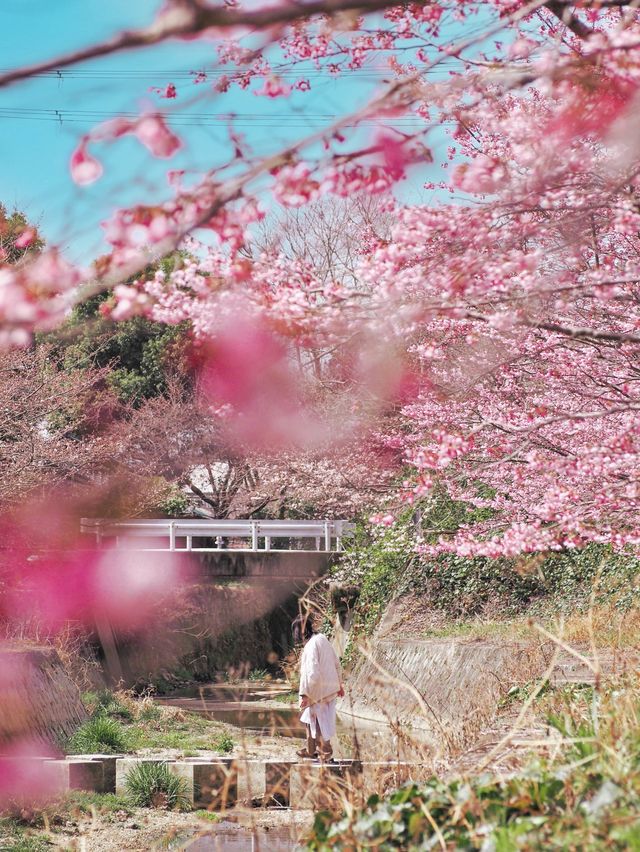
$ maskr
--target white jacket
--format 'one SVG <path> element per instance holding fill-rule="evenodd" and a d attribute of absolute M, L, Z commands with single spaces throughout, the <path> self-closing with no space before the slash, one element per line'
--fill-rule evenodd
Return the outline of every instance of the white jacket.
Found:
<path fill-rule="evenodd" d="M 340 665 L 337 655 L 325 634 L 318 633 L 313 635 L 306 643 L 302 652 L 300 664 L 300 682 L 299 693 L 308 697 L 310 704 L 334 698 L 341 687 L 341 676 Z"/>

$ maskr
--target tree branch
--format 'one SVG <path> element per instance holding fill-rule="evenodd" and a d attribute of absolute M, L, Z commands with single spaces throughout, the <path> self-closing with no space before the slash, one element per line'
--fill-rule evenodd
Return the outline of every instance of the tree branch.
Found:
<path fill-rule="evenodd" d="M 192 36 L 210 28 L 227 30 L 239 27 L 262 29 L 287 24 L 318 15 L 331 15 L 343 12 L 354 12 L 361 14 L 383 10 L 387 8 L 409 5 L 414 0 L 312 0 L 302 3 L 289 3 L 250 10 L 228 6 L 209 8 L 197 0 L 193 2 L 177 4 L 159 15 L 151 26 L 143 29 L 123 31 L 109 40 L 75 51 L 60 55 L 51 59 L 14 69 L 0 75 L 0 88 L 36 75 L 77 64 L 84 61 L 120 52 L 156 44 L 170 38 Z M 415 5 L 427 5 L 423 0 L 419 0 Z"/>
<path fill-rule="evenodd" d="M 587 341 L 608 341 L 618 343 L 640 343 L 640 334 L 593 329 L 587 327 L 565 326 L 558 323 L 523 319 L 515 321 L 515 324 L 531 328 L 554 332 L 575 339 L 581 339 Z M 489 323 L 490 317 L 471 311 L 466 311 L 464 317 L 473 320 Z"/>
<path fill-rule="evenodd" d="M 548 10 L 553 14 L 569 29 L 580 38 L 584 39 L 592 35 L 593 30 L 577 18 L 570 9 L 572 5 L 562 0 L 548 0 L 545 5 Z"/>

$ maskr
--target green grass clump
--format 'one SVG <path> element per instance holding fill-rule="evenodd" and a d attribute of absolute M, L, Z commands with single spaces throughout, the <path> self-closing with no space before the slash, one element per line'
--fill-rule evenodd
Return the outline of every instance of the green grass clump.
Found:
<path fill-rule="evenodd" d="M 125 786 L 128 802 L 137 807 L 149 807 L 187 810 L 189 806 L 186 781 L 170 771 L 166 763 L 143 762 L 132 768 L 125 778 Z"/>
<path fill-rule="evenodd" d="M 134 749 L 160 749 L 169 748 L 192 753 L 211 748 L 211 738 L 220 734 L 220 724 L 205 719 L 201 716 L 191 713 L 185 713 L 182 719 L 162 714 L 155 720 L 151 719 L 145 722 L 139 721 L 127 727 L 127 732 Z"/>
<path fill-rule="evenodd" d="M 17 819 L 10 817 L 0 818 L 0 849 L 3 852 L 48 852 L 51 848 L 51 844 L 47 836 L 40 833 L 36 834 L 30 833 Z"/>
<path fill-rule="evenodd" d="M 142 722 L 154 722 L 159 721 L 162 717 L 162 711 L 158 705 L 151 703 L 146 703 L 140 710 L 137 716 L 138 720 Z"/>
<path fill-rule="evenodd" d="M 84 704 L 91 716 L 106 715 L 122 721 L 129 722 L 133 720 L 133 715 L 131 711 L 115 694 L 105 689 L 97 692 L 87 692 L 82 695 L 82 699 Z"/>
<path fill-rule="evenodd" d="M 266 669 L 260 668 L 254 668 L 249 672 L 248 677 L 248 681 L 260 681 L 265 680 L 270 678 L 270 674 Z"/>
<path fill-rule="evenodd" d="M 202 820 L 215 823 L 220 821 L 221 817 L 216 813 L 208 810 L 200 809 L 195 812 L 195 816 Z"/>
<path fill-rule="evenodd" d="M 116 813 L 123 813 L 129 816 L 132 812 L 129 803 L 124 797 L 111 793 L 100 793 L 85 791 L 71 791 L 61 800 L 62 806 L 57 809 L 57 813 L 65 816 L 69 815 L 80 814 L 90 815 L 96 812 L 104 816 L 109 816 Z M 51 822 L 55 821 L 55 815 L 52 819 L 50 813 L 49 815 Z"/>
<path fill-rule="evenodd" d="M 232 737 L 227 733 L 221 733 L 212 743 L 214 750 L 224 754 L 229 753 L 233 750 L 235 743 Z"/>
<path fill-rule="evenodd" d="M 68 753 L 84 754 L 99 753 L 115 753 L 126 752 L 130 749 L 126 732 L 119 722 L 107 716 L 97 715 L 83 724 L 70 739 L 68 743 Z"/>

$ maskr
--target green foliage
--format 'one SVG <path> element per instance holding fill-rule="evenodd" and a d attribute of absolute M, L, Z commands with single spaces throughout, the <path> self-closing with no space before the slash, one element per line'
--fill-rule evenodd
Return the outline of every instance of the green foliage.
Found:
<path fill-rule="evenodd" d="M 489 603 L 498 603 L 502 614 L 517 614 L 526 608 L 532 613 L 541 608 L 569 613 L 588 604 L 594 586 L 596 604 L 612 603 L 621 610 L 640 605 L 640 561 L 630 554 L 616 553 L 606 545 L 590 545 L 583 550 L 533 555 L 510 560 L 469 559 L 447 554 L 434 559 L 417 561 L 413 572 L 404 578 L 403 590 L 410 590 L 427 595 L 432 606 L 458 618 L 482 612 Z"/>
<path fill-rule="evenodd" d="M 259 668 L 254 668 L 249 672 L 248 677 L 248 681 L 262 681 L 270 678 L 270 674 L 267 669 Z"/>
<path fill-rule="evenodd" d="M 500 780 L 484 775 L 469 782 L 461 780 L 446 782 L 434 779 L 420 786 L 413 784 L 401 788 L 385 798 L 372 796 L 363 810 L 334 822 L 330 814 L 320 813 L 316 817 L 308 848 L 312 850 L 348 850 L 374 847 L 378 850 L 417 850 L 437 848 L 438 840 L 432 826 L 436 824 L 446 845 L 450 849 L 512 851 L 523 849 L 613 848 L 627 850 L 630 839 L 640 837 L 640 818 L 637 783 L 621 786 L 597 771 L 574 772 L 563 778 L 563 773 L 538 767 L 521 776 Z M 585 751 L 596 751 L 593 745 L 589 748 L 576 749 L 575 758 Z"/>
<path fill-rule="evenodd" d="M 275 696 L 274 700 L 279 703 L 290 704 L 294 704 L 298 702 L 299 697 L 297 692 L 290 692 L 282 694 Z"/>
<path fill-rule="evenodd" d="M 109 367 L 108 387 L 113 390 L 120 401 L 139 406 L 144 400 L 165 394 L 168 389 L 169 376 L 178 377 L 185 388 L 191 386 L 191 336 L 188 324 L 168 325 L 139 317 L 113 323 L 108 316 L 108 310 L 113 301 L 112 293 L 106 292 L 95 295 L 75 307 L 68 321 L 56 332 L 44 338 L 55 347 L 53 355 L 58 365 L 67 370 L 91 367 Z M 144 274 L 151 277 L 159 266 L 166 274 L 182 262 L 183 253 L 176 253 L 147 268 Z"/>
<path fill-rule="evenodd" d="M 106 689 L 96 692 L 88 692 L 83 694 L 82 699 L 88 711 L 93 717 L 105 715 L 124 721 L 130 721 L 134 718 L 130 709 L 118 699 L 119 698 L 110 691 Z"/>
<path fill-rule="evenodd" d="M 201 750 L 212 748 L 212 739 L 225 732 L 220 724 L 206 719 L 196 714 L 186 712 L 183 717 L 176 717 L 172 715 L 164 715 L 161 710 L 158 718 L 141 719 L 127 727 L 127 734 L 133 749 L 177 749 L 184 753 L 194 754 Z"/>
<path fill-rule="evenodd" d="M 354 632 L 369 634 L 373 630 L 386 606 L 394 595 L 402 579 L 414 558 L 412 533 L 410 527 L 410 517 L 406 515 L 391 527 L 378 527 L 371 529 L 359 523 L 336 572 L 340 578 L 348 578 L 349 582 L 360 582 L 360 594 L 355 612 Z"/>
<path fill-rule="evenodd" d="M 111 793 L 100 793 L 84 791 L 72 791 L 63 798 L 57 813 L 67 814 L 80 813 L 90 815 L 95 811 L 103 815 L 122 813 L 129 815 L 131 812 L 129 804 L 124 797 Z M 50 822 L 56 821 L 50 815 Z"/>
<path fill-rule="evenodd" d="M 46 835 L 29 833 L 25 829 L 16 819 L 7 817 L 5 818 L 0 818 L 0 848 L 1 852 L 47 852 L 51 849 L 51 845 Z"/>
<path fill-rule="evenodd" d="M 462 520 L 469 521 L 469 513 L 464 514 L 462 505 L 440 494 L 429 512 L 421 517 L 418 511 L 404 512 L 391 527 L 358 527 L 334 573 L 334 579 L 343 585 L 356 583 L 360 586 L 360 596 L 354 608 L 354 634 L 370 634 L 391 600 L 398 595 L 413 593 L 419 595 L 431 609 L 441 611 L 450 618 L 461 619 L 498 611 L 502 619 L 527 612 L 532 615 L 575 611 L 588 605 L 594 587 L 596 604 L 612 604 L 623 610 L 640 605 L 640 561 L 630 553 L 616 553 L 609 546 L 593 544 L 581 550 L 528 555 L 515 559 L 464 558 L 450 553 L 428 558 L 416 552 L 419 535 L 424 542 L 436 538 L 434 530 L 442 532 L 455 527 Z"/>
<path fill-rule="evenodd" d="M 170 492 L 158 507 L 160 512 L 169 517 L 179 517 L 185 515 L 189 509 L 189 501 L 187 497 L 183 492 L 176 488 L 172 488 Z"/>
<path fill-rule="evenodd" d="M 137 807 L 151 807 L 187 810 L 189 806 L 186 781 L 171 772 L 167 764 L 163 763 L 142 762 L 133 767 L 125 778 L 125 786 L 127 797 L 131 804 Z"/>
<path fill-rule="evenodd" d="M 118 721 L 100 713 L 82 725 L 70 739 L 68 745 L 68 753 L 84 754 L 97 753 L 118 753 L 128 751 L 128 740 L 125 730 Z"/>
<path fill-rule="evenodd" d="M 138 715 L 138 720 L 142 722 L 150 722 L 148 721 L 156 722 L 162 720 L 162 712 L 159 706 L 153 703 L 149 703 L 142 707 Z"/>
<path fill-rule="evenodd" d="M 471 523 L 485 519 L 490 514 L 489 510 L 471 507 L 460 501 L 453 500 L 441 489 L 428 502 L 428 509 L 418 504 L 402 513 L 393 525 L 386 527 L 358 524 L 354 534 L 347 541 L 346 550 L 334 574 L 336 579 L 344 585 L 356 584 L 360 585 L 360 595 L 355 609 L 354 634 L 371 634 L 389 602 L 397 595 L 425 585 L 429 577 L 438 577 L 438 568 L 429 569 L 431 563 L 418 556 L 416 549 L 419 537 L 426 541 L 435 539 L 443 533 L 454 531 L 463 523 Z M 452 580 L 448 602 L 458 601 L 462 585 L 468 585 L 464 597 L 481 585 L 475 577 L 467 577 L 469 560 L 462 560 L 457 579 L 447 571 Z M 479 496 L 487 496 L 485 487 L 478 483 L 476 487 Z"/>
<path fill-rule="evenodd" d="M 220 815 L 214 812 L 202 809 L 195 811 L 195 816 L 202 820 L 213 823 L 219 822 L 221 818 Z"/>
<path fill-rule="evenodd" d="M 235 748 L 235 742 L 231 736 L 227 733 L 223 732 L 213 741 L 212 746 L 215 751 L 224 754 L 230 753 Z"/>
<path fill-rule="evenodd" d="M 100 793 L 80 791 L 70 791 L 62 796 L 48 801 L 41 807 L 30 806 L 26 809 L 18 809 L 14 817 L 0 819 L 0 850 L 13 850 L 19 852 L 36 852 L 51 848 L 50 841 L 43 835 L 30 833 L 28 829 L 39 829 L 62 825 L 99 814 L 106 822 L 119 820 L 132 814 L 131 807 L 125 798 L 111 793 Z"/>

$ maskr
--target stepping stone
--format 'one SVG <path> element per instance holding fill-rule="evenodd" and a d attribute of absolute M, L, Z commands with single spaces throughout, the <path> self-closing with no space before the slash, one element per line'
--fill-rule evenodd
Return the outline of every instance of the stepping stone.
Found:
<path fill-rule="evenodd" d="M 187 795 L 190 802 L 197 808 L 203 808 L 214 811 L 225 810 L 236 805 L 238 798 L 238 771 L 234 760 L 230 758 L 215 761 L 195 760 L 176 761 L 168 765 L 170 771 L 187 781 Z"/>
<path fill-rule="evenodd" d="M 234 761 L 235 766 L 237 773 L 237 802 L 249 806 L 261 806 L 265 798 L 266 790 L 266 774 L 264 761 L 258 760 L 240 759 Z"/>
<path fill-rule="evenodd" d="M 73 790 L 81 790 L 91 792 L 103 792 L 105 784 L 103 763 L 89 759 L 70 758 L 72 759 L 51 760 L 47 761 L 46 771 L 54 772 L 56 780 L 56 784 L 62 792 Z"/>
<path fill-rule="evenodd" d="M 318 810 L 340 808 L 346 797 L 351 800 L 355 797 L 362 800 L 362 764 L 357 761 L 338 761 L 333 764 L 325 764 L 310 762 L 293 765 L 291 771 L 289 805 L 295 810 L 308 809 Z"/>
<path fill-rule="evenodd" d="M 101 763 L 103 768 L 103 781 L 101 789 L 96 790 L 96 792 L 103 793 L 116 793 L 116 760 L 126 759 L 124 754 L 88 754 L 86 755 L 74 755 L 73 760 L 86 760 L 95 761 Z"/>

